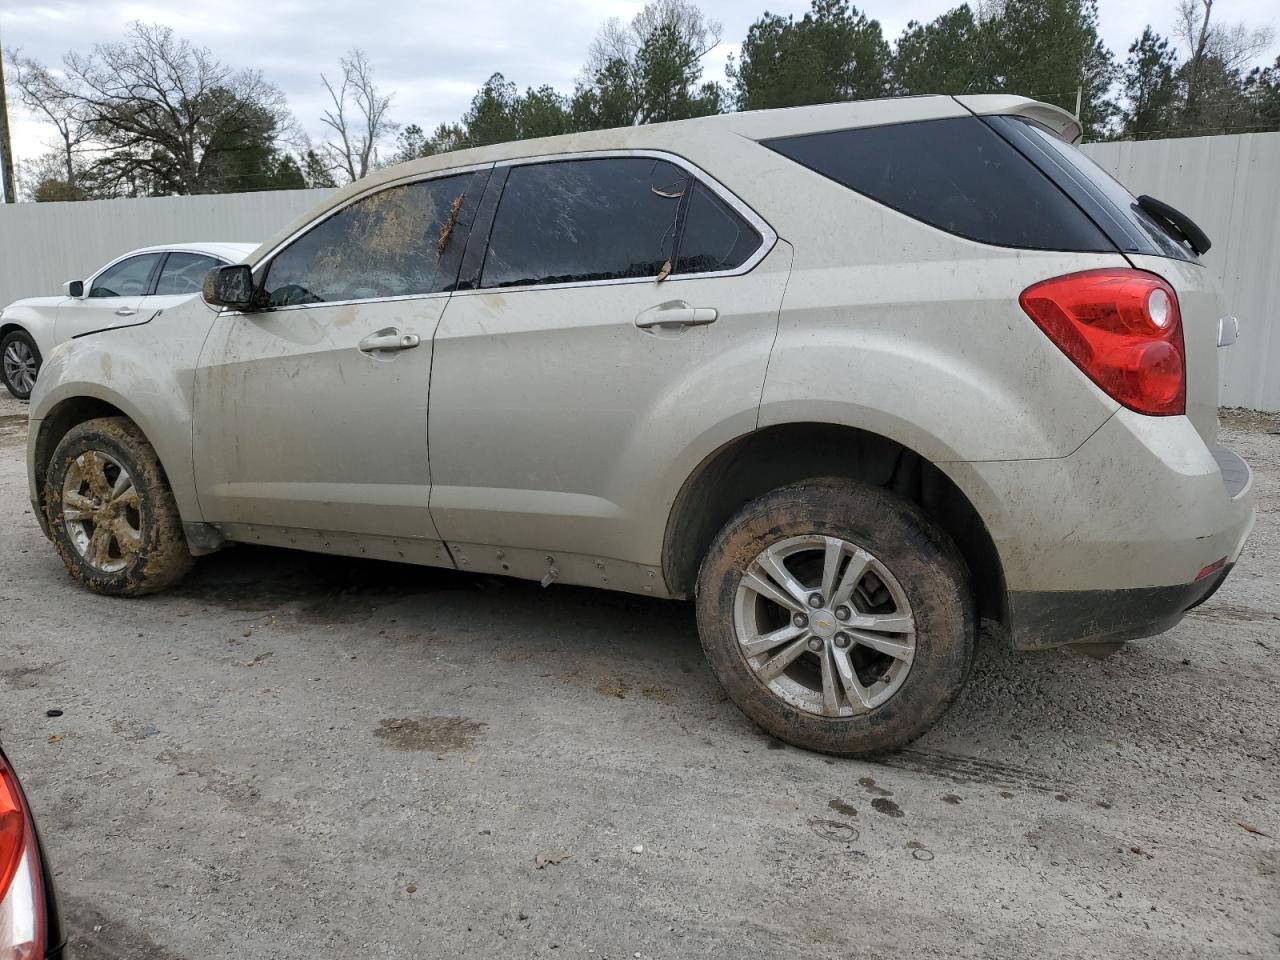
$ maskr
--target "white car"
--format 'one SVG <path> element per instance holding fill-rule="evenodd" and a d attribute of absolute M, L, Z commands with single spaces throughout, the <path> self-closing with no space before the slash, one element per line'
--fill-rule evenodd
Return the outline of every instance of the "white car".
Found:
<path fill-rule="evenodd" d="M 59 342 L 100 330 L 139 323 L 199 292 L 205 277 L 212 268 L 243 261 L 258 245 L 249 243 L 181 243 L 140 248 L 111 261 L 88 279 L 67 282 L 64 296 L 26 298 L 12 304 L 0 311 L 0 378 L 10 393 L 18 399 L 28 399 L 44 358 Z"/>

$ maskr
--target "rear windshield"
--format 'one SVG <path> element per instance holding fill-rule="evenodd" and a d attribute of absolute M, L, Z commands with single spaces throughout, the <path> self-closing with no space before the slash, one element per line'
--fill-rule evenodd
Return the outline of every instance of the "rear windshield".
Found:
<path fill-rule="evenodd" d="M 763 141 L 765 146 L 850 189 L 942 230 L 976 241 L 1016 248 L 1115 253 L 1116 246 L 1056 184 L 997 132 L 977 117 L 961 117 L 836 131 Z"/>
<path fill-rule="evenodd" d="M 1187 245 L 1176 238 L 1155 218 L 1140 207 L 1127 189 L 1076 147 L 1063 141 L 1050 131 L 1033 121 L 1020 117 L 992 117 L 988 122 L 1083 208 L 1123 252 L 1196 260 L 1195 254 Z"/>

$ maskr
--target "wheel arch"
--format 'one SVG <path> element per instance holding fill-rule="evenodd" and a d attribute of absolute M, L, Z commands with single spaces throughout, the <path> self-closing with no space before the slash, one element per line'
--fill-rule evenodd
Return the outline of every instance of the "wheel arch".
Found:
<path fill-rule="evenodd" d="M 958 547 L 970 571 L 980 617 L 1007 624 L 1007 599 L 1002 563 L 988 527 L 968 497 L 951 478 L 928 459 L 899 441 L 858 427 L 827 422 L 790 422 L 763 427 L 735 438 L 708 454 L 685 480 L 670 510 L 663 541 L 662 568 L 668 589 L 674 596 L 692 595 L 701 561 L 717 532 L 742 505 L 774 489 L 806 479 L 837 476 L 885 487 L 917 504 L 946 531 Z"/>
<path fill-rule="evenodd" d="M 42 525 L 45 512 L 44 486 L 49 466 L 58 443 L 75 427 L 90 420 L 106 417 L 123 417 L 135 425 L 155 451 L 162 473 L 171 478 L 164 451 L 156 444 L 146 427 L 127 402 L 120 398 L 96 396 L 89 394 L 74 394 L 63 398 L 42 412 L 41 419 L 32 423 L 36 431 L 30 442 L 29 459 L 32 501 L 38 507 Z"/>
<path fill-rule="evenodd" d="M 0 321 L 0 339 L 2 339 L 10 333 L 18 331 L 26 333 L 30 336 L 32 335 L 23 324 L 10 320 Z"/>

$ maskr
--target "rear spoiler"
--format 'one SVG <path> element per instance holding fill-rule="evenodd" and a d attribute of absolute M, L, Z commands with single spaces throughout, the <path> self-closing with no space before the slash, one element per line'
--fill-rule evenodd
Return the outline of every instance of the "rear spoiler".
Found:
<path fill-rule="evenodd" d="M 1006 95 L 964 95 L 953 97 L 957 102 L 975 115 L 1008 115 L 1025 117 L 1048 128 L 1065 141 L 1072 144 L 1079 144 L 1083 131 L 1078 120 L 1065 110 L 1053 105 L 1023 97 Z"/>

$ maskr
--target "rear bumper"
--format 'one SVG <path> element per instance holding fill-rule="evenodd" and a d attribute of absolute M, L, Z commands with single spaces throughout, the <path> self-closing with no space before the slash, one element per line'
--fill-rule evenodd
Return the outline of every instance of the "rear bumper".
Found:
<path fill-rule="evenodd" d="M 1052 460 L 940 465 L 963 489 L 986 522 L 1001 559 L 1007 592 L 1006 626 L 1015 649 L 1037 649 L 1077 642 L 1110 642 L 1153 635 L 1173 627 L 1187 610 L 1216 591 L 1242 550 L 1255 520 L 1253 475 L 1246 463 L 1231 451 L 1207 445 L 1186 417 L 1149 418 L 1121 409 L 1070 457 Z M 1221 562 L 1225 569 L 1200 577 L 1205 568 Z"/>
<path fill-rule="evenodd" d="M 1071 643 L 1103 643 L 1128 641 L 1159 634 L 1175 626 L 1189 610 L 1209 599 L 1229 575 L 1232 565 L 1198 581 L 1182 585 L 1114 590 L 1019 592 L 1009 594 L 1010 630 L 1018 649 L 1045 649 Z"/>

